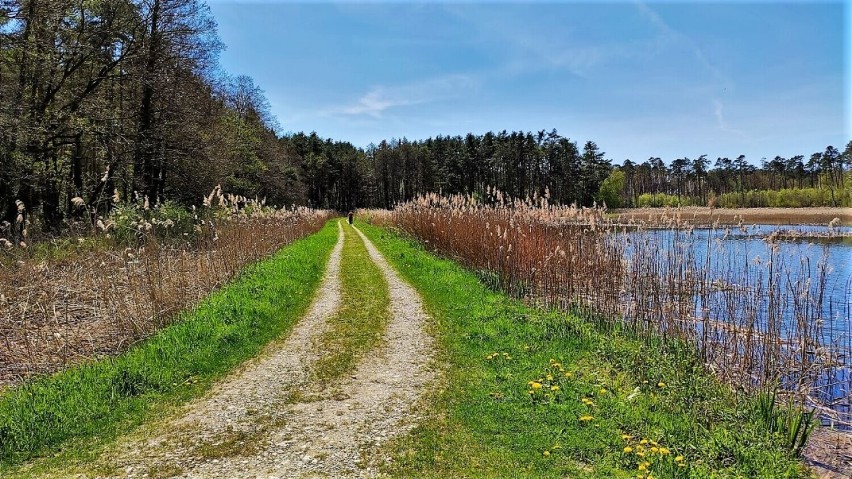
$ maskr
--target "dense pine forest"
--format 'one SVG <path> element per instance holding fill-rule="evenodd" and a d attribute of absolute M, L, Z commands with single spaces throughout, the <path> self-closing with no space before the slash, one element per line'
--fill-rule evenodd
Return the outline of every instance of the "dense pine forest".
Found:
<path fill-rule="evenodd" d="M 617 161 L 606 157 L 605 145 L 569 139 L 553 130 L 439 136 L 425 140 L 389 139 L 363 148 L 310 133 L 282 134 L 262 90 L 248 76 L 230 76 L 217 66 L 217 56 L 223 47 L 207 5 L 195 0 L 0 0 L 0 216 L 11 224 L 23 213 L 33 232 L 56 233 L 70 222 L 94 222 L 121 202 L 196 204 L 218 184 L 227 192 L 279 205 L 302 204 L 344 211 L 356 207 L 388 207 L 427 192 L 482 194 L 492 186 L 516 198 L 548 193 L 553 202 L 587 205 L 606 203 L 609 207 L 683 205 L 748 206 L 850 206 L 851 141 L 842 152 L 834 147 L 791 158 L 713 158 L 701 152 L 692 157 Z"/>

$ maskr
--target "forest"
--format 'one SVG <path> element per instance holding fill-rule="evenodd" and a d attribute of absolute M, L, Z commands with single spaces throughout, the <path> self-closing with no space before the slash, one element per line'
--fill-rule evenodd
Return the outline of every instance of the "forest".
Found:
<path fill-rule="evenodd" d="M 231 76 L 219 67 L 216 59 L 223 46 L 208 6 L 196 0 L 0 0 L 0 215 L 8 230 L 21 215 L 33 234 L 56 234 L 72 223 L 93 225 L 122 202 L 196 204 L 219 184 L 228 193 L 280 205 L 299 204 L 339 210 L 367 207 L 390 207 L 429 192 L 483 194 L 494 186 L 512 198 L 548 194 L 554 203 L 586 205 L 597 203 L 612 207 L 680 205 L 748 206 L 850 206 L 849 174 L 852 158 L 852 141 L 841 151 L 832 146 L 808 155 L 762 160 L 759 167 L 746 157 L 709 159 L 708 154 L 672 159 L 668 164 L 661 158 L 615 163 L 595 141 L 575 141 L 552 130 L 438 136 L 424 140 L 390 139 L 362 148 L 345 141 L 324 138 L 315 133 L 283 133 L 262 90 L 249 76 Z"/>

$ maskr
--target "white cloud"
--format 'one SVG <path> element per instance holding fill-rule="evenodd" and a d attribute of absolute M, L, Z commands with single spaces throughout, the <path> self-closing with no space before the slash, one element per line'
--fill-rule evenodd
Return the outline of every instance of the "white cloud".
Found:
<path fill-rule="evenodd" d="M 473 78 L 467 75 L 448 75 L 408 84 L 392 86 L 381 85 L 373 87 L 355 102 L 351 104 L 332 109 L 329 113 L 356 116 L 366 115 L 375 118 L 381 118 L 386 110 L 401 107 L 428 103 L 456 98 L 476 89 L 477 83 Z"/>

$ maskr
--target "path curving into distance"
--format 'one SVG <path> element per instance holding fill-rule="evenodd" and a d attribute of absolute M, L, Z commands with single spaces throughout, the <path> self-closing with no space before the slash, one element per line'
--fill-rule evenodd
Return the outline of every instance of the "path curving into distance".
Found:
<path fill-rule="evenodd" d="M 376 455 L 380 447 L 389 439 L 409 431 L 418 421 L 416 405 L 438 375 L 433 363 L 435 345 L 425 329 L 428 319 L 417 291 L 400 278 L 366 236 L 356 228 L 345 235 L 342 223 L 338 222 L 339 236 L 328 263 L 324 279 L 308 312 L 287 337 L 214 387 L 206 396 L 187 405 L 179 416 L 163 425 L 147 427 L 98 459 L 109 473 L 87 477 L 274 478 L 324 477 L 374 477 L 381 459 Z M 372 260 L 380 269 L 389 287 L 390 317 L 380 346 L 364 354 L 352 374 L 340 380 L 319 384 L 311 381 L 311 366 L 324 352 L 317 348 L 317 340 L 328 328 L 327 320 L 337 312 L 342 302 L 340 268 L 344 241 L 363 241 Z"/>

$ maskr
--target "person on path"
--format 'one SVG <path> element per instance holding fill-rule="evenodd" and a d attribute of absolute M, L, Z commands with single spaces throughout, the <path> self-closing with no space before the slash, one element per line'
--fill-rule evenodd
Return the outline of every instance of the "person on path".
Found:
<path fill-rule="evenodd" d="M 350 211 L 348 214 L 348 222 L 351 226 L 353 223 L 354 213 Z"/>

